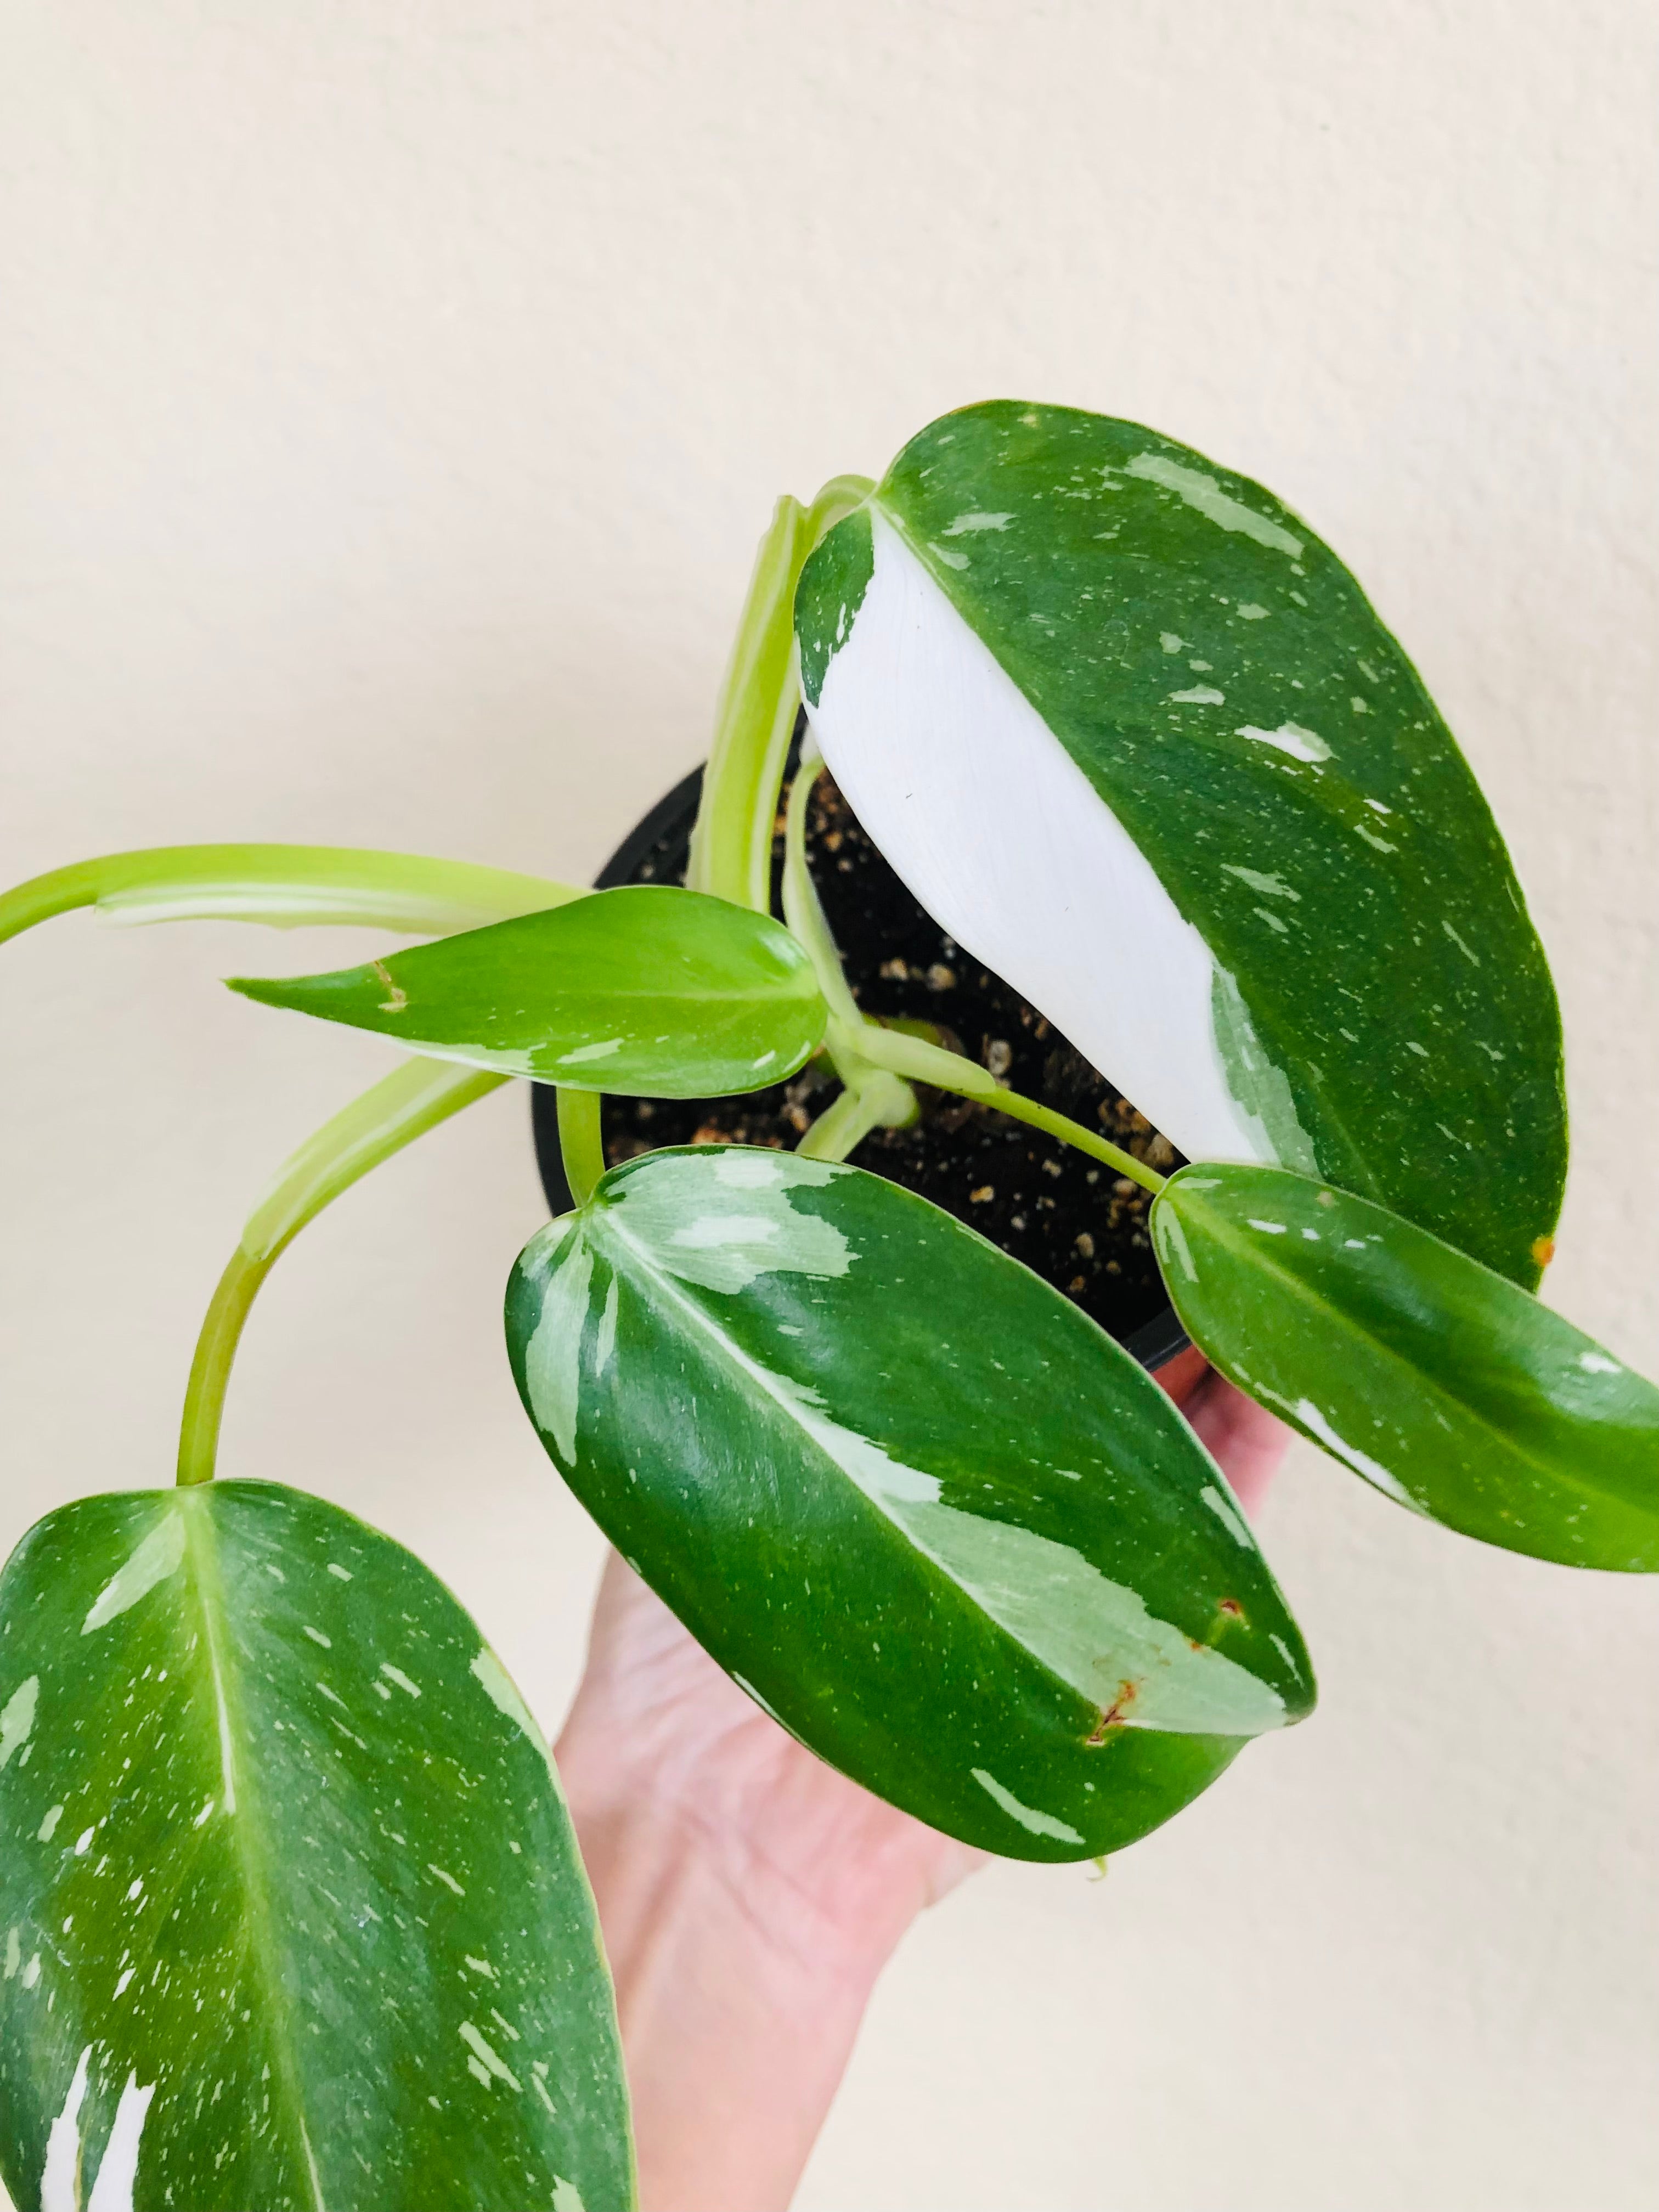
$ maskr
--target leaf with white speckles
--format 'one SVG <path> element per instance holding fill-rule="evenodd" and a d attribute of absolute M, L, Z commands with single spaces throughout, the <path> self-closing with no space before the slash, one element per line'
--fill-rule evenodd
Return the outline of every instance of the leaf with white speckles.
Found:
<path fill-rule="evenodd" d="M 1622 1571 L 1659 1571 L 1659 1390 L 1526 1291 L 1397 1215 L 1310 1180 L 1277 1170 L 1203 1163 L 1175 1176 L 1153 1204 L 1151 1229 L 1167 1285 L 1184 1327 L 1223 1373 L 1386 1495 L 1457 1530 L 1505 1548 L 1572 1565 Z"/>
<path fill-rule="evenodd" d="M 756 1702 L 834 1765 L 934 1826 L 1009 1856 L 1064 1860 L 1121 1848 L 1177 1811 L 1222 1771 L 1249 1738 L 1299 1717 L 1313 1703 L 1312 1675 L 1298 1632 L 1222 1476 L 1156 1382 L 1067 1299 L 939 1209 L 872 1174 L 763 1149 L 702 1147 L 653 1153 L 610 1172 L 586 1207 L 544 1231 L 523 1254 L 507 1292 L 507 1338 L 522 1397 L 551 1457 L 610 1537 Z"/>
<path fill-rule="evenodd" d="M 587 1888 L 546 1748 L 496 1659 L 453 1596 L 410 1553 L 331 1504 L 272 1484 L 222 1483 L 94 1498 L 56 1511 L 27 1534 L 0 1575 L 0 1741 L 18 1753 L 0 1762 L 0 2168 L 18 2205 L 209 2208 L 381 2208 L 632 2203 L 626 2106 L 612 2005 Z"/>
<path fill-rule="evenodd" d="M 1567 1156 L 1559 1020 L 1547 965 L 1486 803 L 1414 668 L 1331 550 L 1266 489 L 1142 426 L 1068 409 L 998 401 L 943 416 L 910 441 L 866 504 L 832 529 L 804 568 L 795 608 L 807 709 L 823 750 L 861 822 L 899 875 L 954 938 L 1024 993 L 1189 1157 L 1258 1161 L 1318 1174 L 1386 1204 L 1529 1287 L 1559 1207 Z"/>
<path fill-rule="evenodd" d="M 665 885 L 627 885 L 337 972 L 283 979 L 233 978 L 232 988 L 258 1001 L 380 1033 L 413 1052 L 582 1091 L 681 1097 L 753 1091 L 793 1074 L 822 1041 L 828 1015 L 805 952 L 780 922 L 719 898 Z"/>

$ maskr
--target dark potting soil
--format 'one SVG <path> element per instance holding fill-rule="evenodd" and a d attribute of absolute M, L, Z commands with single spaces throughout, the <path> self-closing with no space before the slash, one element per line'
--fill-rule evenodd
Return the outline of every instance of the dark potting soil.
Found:
<path fill-rule="evenodd" d="M 852 1163 L 926 1196 L 1033 1269 L 1152 1365 L 1185 1343 L 1160 1282 L 1147 1231 L 1148 1194 L 1137 1185 L 1060 1141 L 953 1095 L 916 1085 L 921 1115 L 909 1129 L 873 1131 L 850 1155 Z M 1032 1006 L 948 938 L 887 865 L 826 771 L 818 779 L 809 814 L 807 857 L 855 1000 L 872 1018 L 928 1024 L 939 1042 L 977 1060 L 1000 1079 L 1103 1133 L 1137 1158 L 1167 1173 L 1182 1157 Z M 789 1149 L 837 1094 L 834 1073 L 818 1060 L 787 1083 L 739 1097 L 686 1101 L 605 1098 L 601 1118 L 607 1162 L 612 1166 L 654 1147 L 727 1141 Z M 609 868 L 600 881 L 683 882 L 696 801 L 695 786 L 659 809 L 659 833 L 625 872 Z M 544 1177 L 557 1211 L 562 1193 L 552 1092 L 536 1085 L 537 1132 Z M 775 907 L 784 846 L 781 805 L 773 846 Z"/>

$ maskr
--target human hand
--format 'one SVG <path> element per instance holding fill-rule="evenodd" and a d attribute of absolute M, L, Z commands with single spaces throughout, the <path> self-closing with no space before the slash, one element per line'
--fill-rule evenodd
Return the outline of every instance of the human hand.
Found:
<path fill-rule="evenodd" d="M 737 1687 L 614 1553 L 599 1586 L 585 1674 L 556 1752 L 611 1962 L 634 2106 L 642 2212 L 777 2212 L 788 2203 L 837 2087 L 876 1977 L 915 1914 L 952 1890 L 985 1856 L 883 1802 L 805 1750 Z M 1224 1469 L 1247 1510 L 1255 1510 L 1284 1452 L 1288 1432 L 1188 1351 L 1158 1376 Z"/>
<path fill-rule="evenodd" d="M 1197 1346 L 1190 1346 L 1158 1371 L 1153 1379 L 1173 1398 L 1202 1443 L 1222 1468 L 1247 1516 L 1253 1518 L 1262 1504 L 1293 1434 L 1273 1415 L 1212 1369 Z"/>

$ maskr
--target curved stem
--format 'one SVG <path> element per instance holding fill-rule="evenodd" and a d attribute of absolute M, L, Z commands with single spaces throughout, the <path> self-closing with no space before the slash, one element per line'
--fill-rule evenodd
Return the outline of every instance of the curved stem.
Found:
<path fill-rule="evenodd" d="M 1082 1149 L 1154 1194 L 1166 1180 L 1121 1148 L 1069 1118 L 1002 1086 L 981 1066 L 939 1046 L 867 1020 L 853 998 L 805 855 L 805 821 L 811 789 L 823 765 L 821 757 L 804 754 L 791 793 L 787 823 L 782 901 L 788 926 L 807 952 L 830 1013 L 825 1048 L 850 1093 L 858 1091 L 876 1069 L 972 1098 Z"/>
<path fill-rule="evenodd" d="M 130 924 L 193 919 L 228 919 L 286 928 L 321 923 L 370 926 L 414 935 L 447 935 L 565 903 L 586 894 L 551 880 L 460 862 L 359 848 L 274 844 L 224 844 L 155 848 L 108 854 L 33 878 L 0 897 L 0 943 L 63 913 L 93 905 L 107 919 Z"/>
<path fill-rule="evenodd" d="M 842 1160 L 875 1126 L 903 1127 L 916 1120 L 919 1110 L 914 1091 L 892 1071 L 879 1066 L 862 1048 L 862 1038 L 872 1030 L 854 999 L 805 856 L 805 823 L 811 793 L 824 763 L 810 744 L 803 751 L 792 788 L 787 817 L 781 898 L 788 927 L 806 951 L 830 1013 L 824 1048 L 846 1090 L 808 1131 L 796 1149 L 809 1157 Z"/>
<path fill-rule="evenodd" d="M 198 1336 L 193 1357 L 181 1422 L 176 1480 L 179 1486 L 191 1486 L 213 1479 L 226 1388 L 246 1316 L 275 1257 L 256 1260 L 239 1247 L 222 1275 Z"/>
<path fill-rule="evenodd" d="M 601 1128 L 601 1102 L 599 1094 L 560 1085 L 556 1093 L 557 1124 L 562 1166 L 574 1201 L 579 1206 L 586 1204 L 606 1170 Z"/>
<path fill-rule="evenodd" d="M 866 1068 L 855 1083 L 842 1090 L 830 1107 L 811 1126 L 795 1148 L 801 1156 L 834 1162 L 844 1161 L 868 1133 L 880 1127 L 903 1127 L 915 1119 L 918 1109 L 910 1085 L 885 1070 Z"/>
<path fill-rule="evenodd" d="M 844 476 L 827 483 L 808 509 L 788 495 L 779 500 L 771 525 L 761 544 L 720 694 L 686 880 L 688 886 L 766 913 L 770 912 L 770 852 L 777 798 L 800 699 L 793 634 L 793 598 L 801 568 L 821 537 L 874 489 L 867 478 Z"/>
<path fill-rule="evenodd" d="M 1155 1196 L 1169 1180 L 1121 1147 L 1065 1115 L 1018 1093 L 997 1086 L 994 1095 L 983 1101 L 994 1109 L 1038 1128 L 1096 1158 Z"/>
<path fill-rule="evenodd" d="M 1002 1086 L 984 1069 L 962 1056 L 908 1034 L 866 1024 L 857 1041 L 863 1057 L 907 1078 L 957 1093 L 1049 1133 L 1098 1159 L 1152 1194 L 1161 1190 L 1167 1180 L 1124 1149 L 1065 1115 Z"/>
<path fill-rule="evenodd" d="M 804 750 L 791 791 L 786 820 L 785 854 L 781 884 L 784 914 L 788 927 L 806 952 L 832 1018 L 855 1035 L 865 1021 L 847 982 L 842 960 L 810 871 L 805 853 L 805 823 L 811 791 L 825 763 L 810 743 Z"/>
<path fill-rule="evenodd" d="M 180 1485 L 198 1484 L 213 1477 L 226 1388 L 243 1327 L 256 1295 L 276 1258 L 304 1226 L 349 1186 L 416 1138 L 500 1085 L 507 1079 L 493 1073 L 428 1060 L 410 1060 L 400 1066 L 318 1130 L 287 1162 L 247 1221 L 241 1239 L 217 1286 L 196 1345 L 181 1425 L 177 1479 Z"/>

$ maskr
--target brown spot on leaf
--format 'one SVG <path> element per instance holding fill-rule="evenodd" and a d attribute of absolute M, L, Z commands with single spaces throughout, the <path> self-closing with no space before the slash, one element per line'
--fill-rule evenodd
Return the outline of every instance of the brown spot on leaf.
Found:
<path fill-rule="evenodd" d="M 408 1003 L 407 993 L 395 981 L 383 961 L 377 959 L 370 963 L 371 971 L 386 990 L 387 997 L 380 1003 L 378 1010 L 395 1014 L 404 1010 Z"/>
<path fill-rule="evenodd" d="M 1097 1747 L 1103 1743 L 1110 1729 L 1121 1724 L 1125 1710 L 1137 1697 L 1139 1684 L 1133 1680 L 1120 1681 L 1115 1698 L 1109 1707 L 1102 1709 L 1095 1728 L 1085 1741 L 1087 1747 Z"/>

